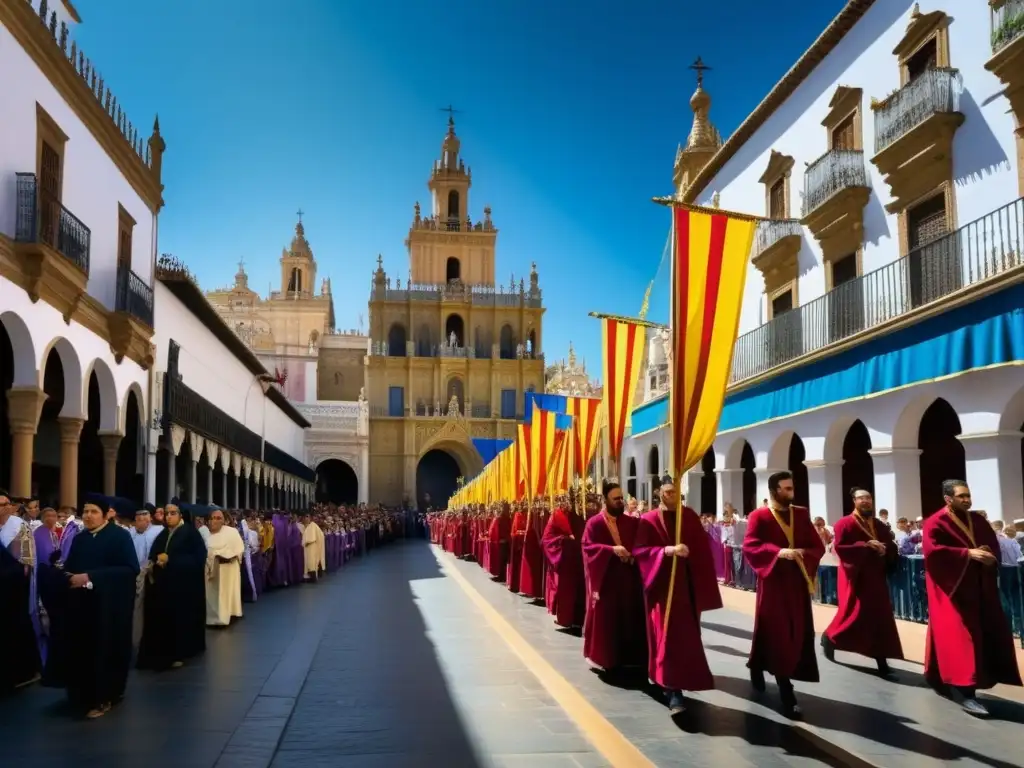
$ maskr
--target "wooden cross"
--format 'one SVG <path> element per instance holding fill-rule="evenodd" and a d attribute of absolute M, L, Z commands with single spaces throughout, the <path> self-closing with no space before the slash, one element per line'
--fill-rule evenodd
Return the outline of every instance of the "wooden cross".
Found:
<path fill-rule="evenodd" d="M 696 60 L 689 68 L 697 72 L 697 83 L 698 87 L 702 87 L 704 72 L 712 69 L 704 63 L 699 55 Z"/>

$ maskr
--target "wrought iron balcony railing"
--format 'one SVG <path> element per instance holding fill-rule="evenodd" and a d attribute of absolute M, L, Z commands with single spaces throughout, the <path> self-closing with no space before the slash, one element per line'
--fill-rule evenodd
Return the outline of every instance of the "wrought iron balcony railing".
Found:
<path fill-rule="evenodd" d="M 1024 34 L 1024 0 L 1005 0 L 1001 2 L 991 2 L 991 38 L 992 51 L 994 55 Z"/>
<path fill-rule="evenodd" d="M 807 216 L 836 194 L 842 190 L 854 187 L 869 187 L 863 150 L 843 150 L 833 149 L 826 153 L 807 167 L 804 176 L 804 193 L 802 215 Z"/>
<path fill-rule="evenodd" d="M 1011 269 L 1024 266 L 1024 197 L 956 230 L 918 247 L 896 261 L 841 285 L 813 301 L 785 313 L 737 339 L 730 382 L 735 383 L 763 374 L 804 355 L 824 349 L 858 333 L 880 325 L 920 307 L 940 301 L 967 286 L 981 283 Z"/>
<path fill-rule="evenodd" d="M 759 222 L 755 235 L 754 252 L 755 256 L 759 255 L 776 243 L 786 237 L 795 235 L 802 236 L 802 226 L 799 221 L 787 219 L 779 220 L 766 220 Z"/>
<path fill-rule="evenodd" d="M 115 303 L 115 311 L 126 312 L 150 328 L 154 327 L 154 298 L 153 289 L 149 286 L 135 273 L 129 268 L 124 265 L 118 265 Z"/>
<path fill-rule="evenodd" d="M 875 117 L 875 154 L 879 153 L 935 114 L 959 112 L 959 100 L 962 89 L 962 78 L 958 70 L 947 68 L 935 68 L 927 70 L 881 102 L 873 105 Z"/>
<path fill-rule="evenodd" d="M 69 211 L 64 206 L 58 199 L 42 190 L 34 173 L 17 173 L 15 239 L 19 242 L 35 242 L 45 244 L 55 250 L 85 273 L 89 275 L 91 235 L 90 229 Z"/>

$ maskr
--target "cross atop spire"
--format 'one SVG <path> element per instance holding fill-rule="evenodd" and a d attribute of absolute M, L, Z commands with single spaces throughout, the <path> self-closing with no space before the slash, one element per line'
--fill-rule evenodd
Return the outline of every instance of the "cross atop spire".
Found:
<path fill-rule="evenodd" d="M 238 264 L 239 272 L 244 272 L 244 257 L 239 260 Z"/>
<path fill-rule="evenodd" d="M 301 224 L 302 222 L 302 218 L 304 214 L 304 212 L 300 207 L 296 215 L 297 215 L 299 223 Z"/>
<path fill-rule="evenodd" d="M 712 69 L 703 63 L 702 59 L 699 55 L 694 63 L 689 68 L 697 72 L 697 83 L 698 87 L 702 87 L 704 72 Z"/>
<path fill-rule="evenodd" d="M 454 124 L 454 114 L 461 113 L 461 110 L 455 109 L 450 103 L 447 107 L 443 107 L 438 110 L 449 114 L 449 124 L 452 125 Z"/>

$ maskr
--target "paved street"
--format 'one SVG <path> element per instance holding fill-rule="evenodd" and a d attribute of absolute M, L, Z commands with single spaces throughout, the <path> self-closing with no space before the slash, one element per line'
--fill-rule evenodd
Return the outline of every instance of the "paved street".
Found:
<path fill-rule="evenodd" d="M 808 723 L 792 725 L 776 715 L 772 685 L 762 701 L 753 701 L 743 666 L 750 633 L 750 617 L 725 610 L 707 616 L 705 642 L 720 690 L 694 698 L 689 714 L 678 724 L 671 722 L 662 703 L 639 683 L 605 683 L 581 660 L 580 639 L 555 628 L 544 610 L 510 594 L 474 565 L 436 554 L 425 542 L 412 542 L 383 549 L 315 585 L 270 594 L 234 628 L 209 633 L 209 651 L 200 662 L 173 673 L 132 675 L 125 704 L 100 721 L 84 722 L 69 718 L 60 692 L 34 688 L 4 700 L 0 728 L 5 764 L 49 768 L 95 763 L 107 766 L 293 768 L 403 768 L 407 766 L 581 768 L 611 764 L 593 744 L 608 744 L 607 732 L 615 730 L 656 766 L 922 766 L 1020 766 L 1024 758 L 1016 724 L 1024 722 L 1024 706 L 1000 700 L 989 701 L 998 721 L 972 721 L 925 687 L 917 665 L 899 665 L 900 683 L 884 683 L 858 666 L 822 662 L 824 683 L 798 686 Z M 582 714 L 574 696 L 593 705 L 605 721 Z"/>

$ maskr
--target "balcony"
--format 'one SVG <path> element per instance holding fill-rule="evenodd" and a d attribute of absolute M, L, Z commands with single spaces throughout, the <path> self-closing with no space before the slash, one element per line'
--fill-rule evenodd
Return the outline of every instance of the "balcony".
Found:
<path fill-rule="evenodd" d="M 1004 92 L 1016 116 L 1018 127 L 1018 137 L 1022 132 L 1019 127 L 1024 126 L 1024 0 L 990 0 L 992 30 L 991 39 L 993 55 L 984 66 L 998 78 L 1004 86 Z"/>
<path fill-rule="evenodd" d="M 737 384 L 765 374 L 779 367 L 885 325 L 939 303 L 956 293 L 1000 279 L 1007 280 L 1024 269 L 1024 197 L 949 234 L 921 246 L 896 261 L 841 285 L 815 300 L 783 314 L 736 340 L 730 383 Z"/>
<path fill-rule="evenodd" d="M 798 256 L 802 243 L 802 226 L 799 221 L 785 219 L 781 220 L 767 220 L 759 222 L 755 235 L 752 263 L 764 276 L 766 290 L 771 291 L 776 287 L 796 278 Z"/>
<path fill-rule="evenodd" d="M 120 363 L 125 356 L 138 362 L 144 368 L 148 369 L 154 362 L 151 340 L 153 335 L 153 289 L 126 265 L 120 263 L 117 270 L 114 311 L 109 317 L 108 322 L 111 339 L 111 347 L 116 361 Z"/>
<path fill-rule="evenodd" d="M 369 433 L 368 428 L 369 407 L 365 400 L 351 401 L 300 403 L 295 404 L 296 409 L 311 425 L 313 430 L 318 430 L 343 433 L 360 437 L 367 437 Z"/>
<path fill-rule="evenodd" d="M 900 213 L 908 204 L 952 177 L 952 144 L 955 133 L 965 118 L 959 111 L 959 100 L 962 89 L 962 77 L 956 69 L 936 68 L 927 70 L 881 102 L 872 102 L 875 119 L 875 155 L 871 161 L 884 176 L 894 200 L 885 207 L 889 213 Z"/>
<path fill-rule="evenodd" d="M 21 264 L 21 273 L 27 276 L 27 284 L 23 286 L 34 302 L 42 298 L 59 310 L 67 323 L 85 292 L 89 277 L 91 230 L 76 217 L 57 199 L 40 188 L 34 173 L 17 173 L 16 181 L 15 252 Z"/>
<path fill-rule="evenodd" d="M 809 228 L 821 246 L 826 259 L 840 258 L 859 249 L 863 239 L 863 211 L 871 192 L 863 152 L 859 150 L 831 150 L 807 167 L 804 176 L 803 224 Z"/>
<path fill-rule="evenodd" d="M 1024 0 L 993 0 L 991 4 L 991 42 L 993 55 L 997 54 L 1005 48 L 1024 36 Z"/>

